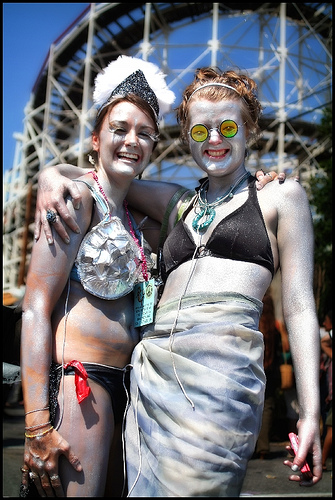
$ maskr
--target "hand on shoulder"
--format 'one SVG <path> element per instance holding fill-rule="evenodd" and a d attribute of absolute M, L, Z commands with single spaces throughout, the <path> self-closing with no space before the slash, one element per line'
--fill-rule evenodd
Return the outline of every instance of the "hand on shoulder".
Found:
<path fill-rule="evenodd" d="M 255 174 L 256 180 L 257 178 L 256 184 L 257 190 L 260 190 L 264 188 L 267 184 L 272 183 L 272 181 L 278 181 L 275 183 L 280 185 L 285 183 L 286 178 L 286 174 L 283 172 L 278 173 L 274 171 L 265 172 L 262 170 L 257 170 Z M 295 175 L 292 179 L 299 183 L 299 176 Z"/>

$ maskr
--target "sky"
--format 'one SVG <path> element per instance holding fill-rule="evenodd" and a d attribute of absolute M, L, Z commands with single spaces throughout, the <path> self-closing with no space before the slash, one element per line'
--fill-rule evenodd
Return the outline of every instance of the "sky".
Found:
<path fill-rule="evenodd" d="M 76 19 L 90 4 L 86 3 L 3 3 L 3 156 L 3 171 L 12 168 L 14 158 L 15 146 L 14 132 L 21 133 L 23 129 L 24 110 L 29 100 L 35 82 L 49 51 L 50 46 Z M 243 50 L 234 54 L 239 65 L 249 67 L 250 63 L 251 52 Z M 189 47 L 188 52 L 179 53 L 179 57 L 183 57 L 183 62 L 188 57 L 189 61 L 193 61 L 193 48 Z M 314 69 L 311 65 L 310 72 L 306 77 L 308 82 L 312 79 Z M 234 36 L 233 31 L 228 29 L 230 38 Z M 180 36 L 180 31 L 176 30 L 174 37 Z M 224 31 L 220 35 L 224 44 Z M 186 28 L 182 26 L 184 38 Z M 235 22 L 233 17 L 233 22 L 240 23 L 239 18 Z M 255 58 L 259 52 L 254 52 Z M 236 37 L 240 32 L 236 30 Z M 228 57 L 231 52 L 227 50 Z M 193 29 L 191 25 L 188 29 Z"/>
<path fill-rule="evenodd" d="M 12 167 L 14 157 L 15 145 L 14 132 L 23 132 L 24 109 L 29 100 L 33 86 L 48 52 L 50 46 L 83 11 L 90 3 L 3 3 L 3 147 L 3 171 Z"/>

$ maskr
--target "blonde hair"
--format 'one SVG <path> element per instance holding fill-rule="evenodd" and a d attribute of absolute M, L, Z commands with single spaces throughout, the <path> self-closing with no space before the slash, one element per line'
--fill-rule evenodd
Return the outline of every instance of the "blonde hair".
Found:
<path fill-rule="evenodd" d="M 201 99 L 205 98 L 214 102 L 217 102 L 227 98 L 241 102 L 241 107 L 242 117 L 246 124 L 248 132 L 248 143 L 252 139 L 257 140 L 261 132 L 258 122 L 262 112 L 262 108 L 257 96 L 257 83 L 245 74 L 239 74 L 232 70 L 224 72 L 218 71 L 212 68 L 202 68 L 197 70 L 194 80 L 185 90 L 183 94 L 182 102 L 177 109 L 177 120 L 181 127 L 181 137 L 183 141 L 187 141 L 189 126 L 189 115 L 188 113 L 190 100 Z"/>

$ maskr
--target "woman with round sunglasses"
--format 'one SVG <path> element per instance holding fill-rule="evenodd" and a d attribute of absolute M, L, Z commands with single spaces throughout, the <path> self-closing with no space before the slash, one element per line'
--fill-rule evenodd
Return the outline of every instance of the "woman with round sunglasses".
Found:
<path fill-rule="evenodd" d="M 164 221 L 166 208 L 179 186 L 155 182 L 133 181 L 127 196 L 129 203 L 161 223 L 166 222 L 168 235 L 163 248 L 162 273 L 165 284 L 153 323 L 143 328 L 142 339 L 132 352 L 131 403 L 126 422 L 126 453 L 129 496 L 239 496 L 248 462 L 253 453 L 261 424 L 265 382 L 263 363 L 263 339 L 258 327 L 263 297 L 277 270 L 281 269 L 283 311 L 290 337 L 297 376 L 300 408 L 298 453 L 293 462 L 284 461 L 295 473 L 289 478 L 309 487 L 321 479 L 321 453 L 319 435 L 318 361 L 319 357 L 318 326 L 312 287 L 313 265 L 313 232 L 310 211 L 305 191 L 298 183 L 288 180 L 281 186 L 276 182 L 257 192 L 255 178 L 246 170 L 245 161 L 248 144 L 258 138 L 261 109 L 255 82 L 247 76 L 232 71 L 221 73 L 211 69 L 198 70 L 193 82 L 185 91 L 177 113 L 183 138 L 204 175 L 194 196 L 184 211 L 182 196 Z M 313 478 L 308 480 L 298 472 L 309 451 L 313 457 Z M 52 199 L 48 194 L 37 216 L 38 229 L 41 216 Z M 61 208 L 61 196 L 57 195 L 57 207 Z"/>
<path fill-rule="evenodd" d="M 154 322 L 143 329 L 141 342 L 135 347 L 132 355 L 131 404 L 126 423 L 128 488 L 131 496 L 236 496 L 240 494 L 248 462 L 254 451 L 261 425 L 265 383 L 263 364 L 263 337 L 258 328 L 263 298 L 276 272 L 280 269 L 284 318 L 290 335 L 299 397 L 299 449 L 293 463 L 289 460 L 284 463 L 292 468 L 290 479 L 309 487 L 321 479 L 321 453 L 319 431 L 319 396 L 318 391 L 319 329 L 313 294 L 313 228 L 309 204 L 304 190 L 295 180 L 288 180 L 281 186 L 276 182 L 257 192 L 254 179 L 245 167 L 247 144 L 258 138 L 261 109 L 255 82 L 247 76 L 231 71 L 221 73 L 211 69 L 201 69 L 185 91 L 177 113 L 183 139 L 187 142 L 193 158 L 204 173 L 196 194 L 174 227 L 175 212 L 169 218 L 169 233 L 163 248 L 164 289 L 158 305 Z M 158 189 L 150 198 L 139 199 L 140 194 L 131 190 L 130 202 L 157 220 L 162 209 Z M 309 451 L 313 455 L 312 480 L 298 473 Z"/>

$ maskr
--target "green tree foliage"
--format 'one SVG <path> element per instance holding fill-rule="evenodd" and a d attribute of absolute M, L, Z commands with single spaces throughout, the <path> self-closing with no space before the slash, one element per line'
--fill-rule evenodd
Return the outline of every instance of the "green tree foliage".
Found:
<path fill-rule="evenodd" d="M 319 317 L 321 323 L 328 309 L 332 309 L 332 167 L 331 146 L 325 149 L 329 152 L 319 159 L 319 168 L 317 174 L 309 180 L 309 190 L 310 202 L 315 213 L 314 222 L 315 250 L 315 293 Z M 324 110 L 324 115 L 318 130 L 318 135 L 323 142 L 328 140 L 330 145 L 332 138 L 332 109 L 328 108 Z"/>

